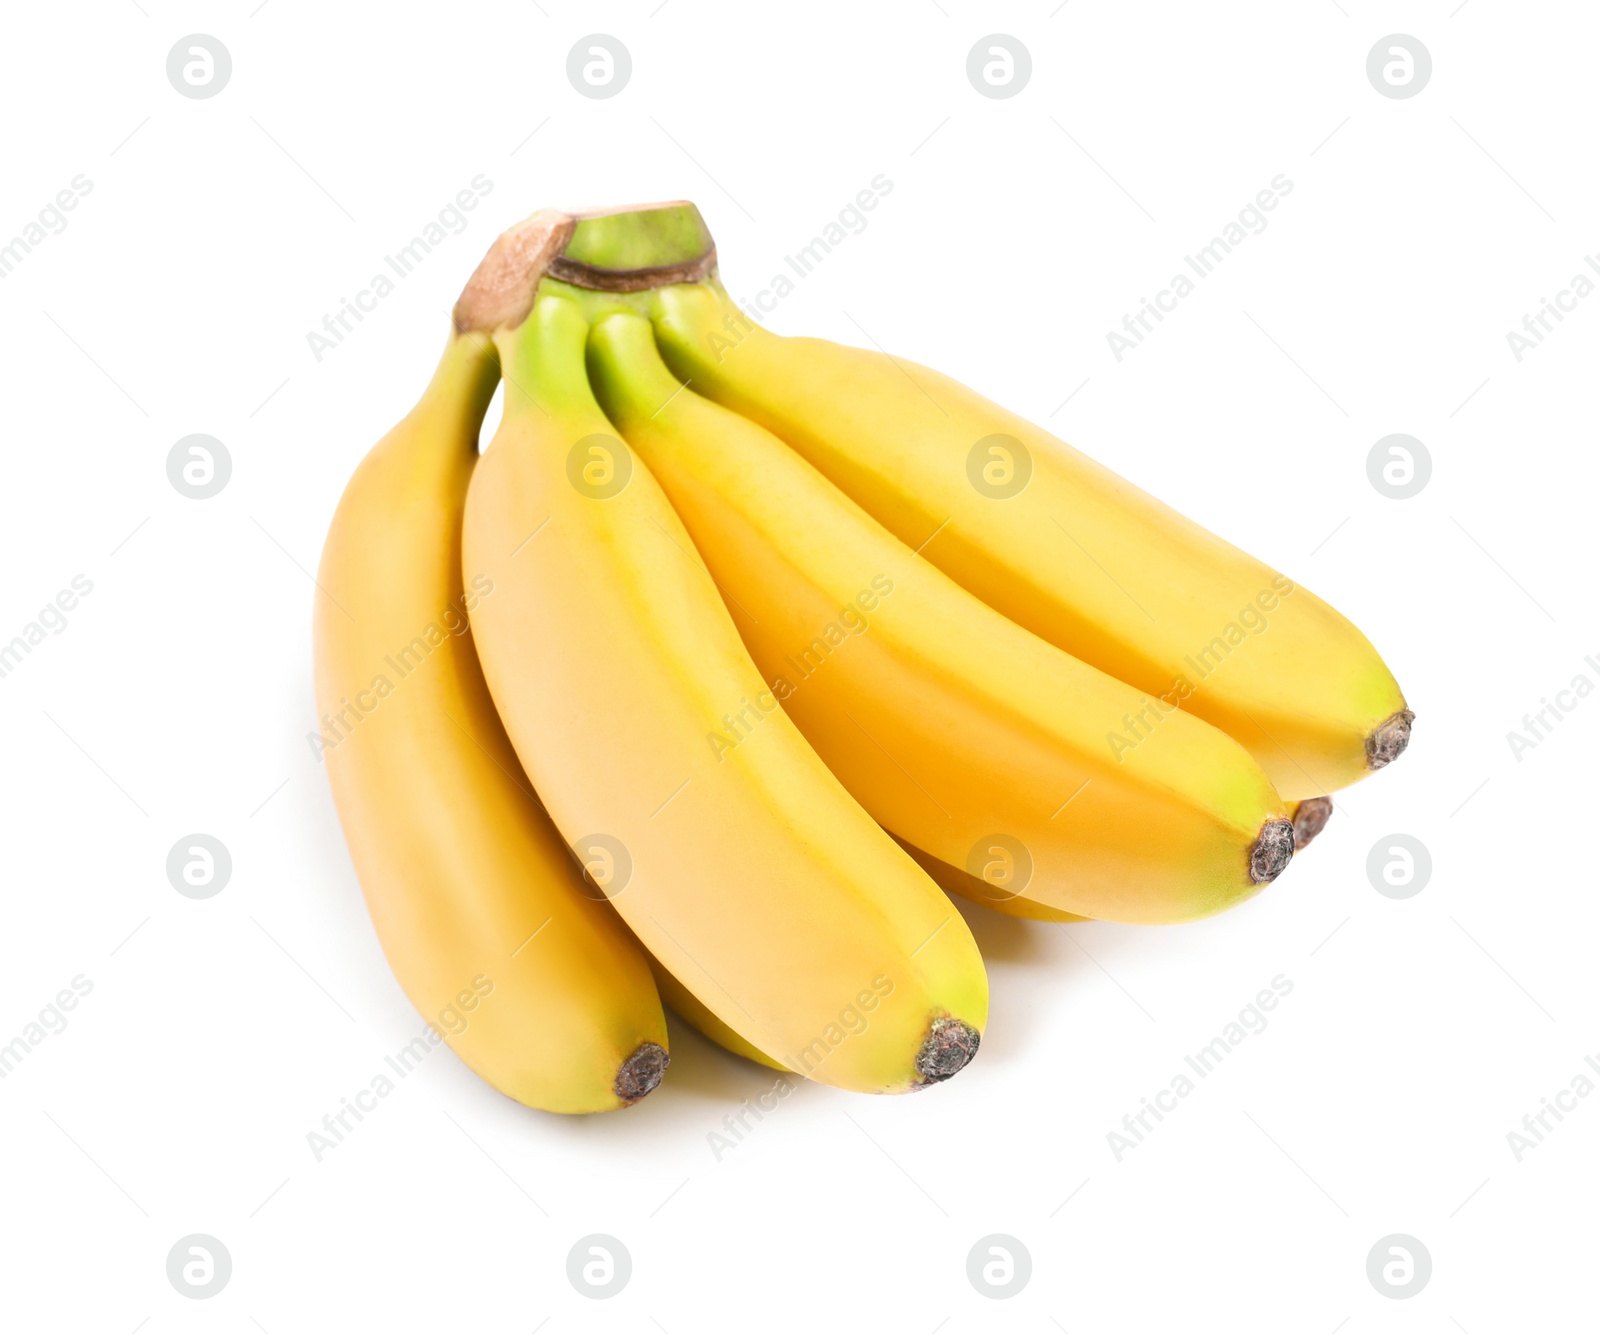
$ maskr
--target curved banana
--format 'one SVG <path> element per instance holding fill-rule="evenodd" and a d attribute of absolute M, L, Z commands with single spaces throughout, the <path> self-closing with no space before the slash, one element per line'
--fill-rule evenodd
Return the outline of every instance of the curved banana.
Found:
<path fill-rule="evenodd" d="M 977 859 L 977 874 L 943 862 L 902 839 L 896 839 L 933 880 L 948 892 L 1006 915 L 1031 920 L 1054 922 L 1072 922 L 1094 920 L 1088 916 L 1057 909 L 1029 896 L 1017 886 L 1019 878 L 1014 850 L 995 840 L 987 840 Z"/>
<path fill-rule="evenodd" d="M 667 1062 L 665 1019 L 643 954 L 607 906 L 587 896 L 569 853 L 533 794 L 499 723 L 474 652 L 467 611 L 499 591 L 480 578 L 464 590 L 460 560 L 462 509 L 477 456 L 478 431 L 499 375 L 493 348 L 481 333 L 453 337 L 421 402 L 363 459 L 337 507 L 322 557 L 315 617 L 316 693 L 323 726 L 312 742 L 325 761 L 349 849 L 385 956 L 410 1001 L 469 1067 L 500 1091 L 526 1105 L 554 1112 L 593 1112 L 630 1105 L 656 1087 Z"/>
<path fill-rule="evenodd" d="M 618 311 L 599 317 L 589 338 L 589 376 L 602 406 L 670 499 L 724 596 L 764 681 L 711 720 L 703 747 L 726 770 L 763 745 L 777 718 L 789 717 L 878 823 L 959 874 L 939 881 L 999 906 L 1134 922 L 1178 922 L 1215 913 L 1257 892 L 1288 864 L 1294 842 L 1285 807 L 1254 759 L 1228 735 L 1180 709 L 1158 713 L 1138 690 L 1078 661 L 1001 616 L 916 555 L 772 434 L 675 381 L 658 354 L 648 318 Z M 1143 711 L 1150 734 L 1122 753 L 1107 738 Z"/>
<path fill-rule="evenodd" d="M 496 591 L 473 610 L 473 627 L 490 689 L 520 757 L 562 833 L 589 859 L 605 861 L 605 891 L 639 939 L 713 1014 L 762 1052 L 821 1082 L 859 1091 L 898 1092 L 947 1078 L 970 1060 L 987 1017 L 987 980 L 970 931 L 938 889 L 852 799 L 787 718 L 772 716 L 760 735 L 723 763 L 705 739 L 720 718 L 765 688 L 693 545 L 656 482 L 616 436 L 590 392 L 583 359 L 589 324 L 579 306 L 543 275 L 564 252 L 592 266 L 604 256 L 607 227 L 586 231 L 587 218 L 538 214 L 485 261 L 494 292 L 464 296 L 457 315 L 493 328 L 507 382 L 504 417 L 474 476 L 466 505 L 465 568 L 490 576 Z M 524 269 L 518 301 L 500 301 L 519 262 Z"/>
<path fill-rule="evenodd" d="M 1052 644 L 1155 697 L 1215 724 L 1247 746 L 1285 798 L 1313 797 L 1350 784 L 1397 758 L 1408 742 L 1413 717 L 1393 677 L 1364 635 L 1320 599 L 1043 431 L 937 372 L 879 353 L 814 339 L 777 337 L 754 323 L 711 281 L 664 288 L 656 301 L 658 337 L 670 368 L 696 390 L 773 431 L 901 539 L 978 597 Z"/>
<path fill-rule="evenodd" d="M 770 1057 L 745 1039 L 734 1029 L 723 1022 L 657 961 L 651 959 L 652 968 L 663 1002 L 684 1021 L 706 1038 L 732 1053 L 759 1064 L 781 1071 L 788 1071 L 789 1067 Z"/>

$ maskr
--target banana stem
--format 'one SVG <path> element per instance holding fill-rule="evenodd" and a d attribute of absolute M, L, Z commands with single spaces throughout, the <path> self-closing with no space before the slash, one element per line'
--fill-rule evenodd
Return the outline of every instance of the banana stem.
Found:
<path fill-rule="evenodd" d="M 574 213 L 551 209 L 540 210 L 498 237 L 465 286 L 453 312 L 457 330 L 493 332 L 519 326 L 527 317 L 547 279 L 568 290 L 622 295 L 645 292 L 665 285 L 703 280 L 715 271 L 715 246 L 701 215 L 691 202 L 676 202 Z"/>
<path fill-rule="evenodd" d="M 453 332 L 433 375 L 417 406 L 419 412 L 445 411 L 454 416 L 470 415 L 474 420 L 482 420 L 500 380 L 499 352 L 492 339 L 482 332 L 458 333 Z M 469 403 L 469 413 L 463 415 L 460 404 Z"/>
<path fill-rule="evenodd" d="M 710 273 L 715 263 L 715 245 L 701 215 L 692 203 L 682 201 L 577 215 L 570 240 L 549 270 L 551 276 L 575 286 L 610 292 L 635 292 L 672 283 L 697 281 Z"/>
<path fill-rule="evenodd" d="M 586 414 L 599 416 L 601 411 L 589 387 L 584 356 L 589 324 L 578 304 L 559 296 L 539 295 L 528 317 L 515 328 L 498 330 L 494 335 L 506 384 L 505 414 L 509 418 L 529 413 L 563 419 Z"/>
<path fill-rule="evenodd" d="M 588 362 L 591 384 L 608 415 L 624 431 L 648 425 L 677 396 L 683 386 L 660 359 L 649 320 L 637 314 L 613 311 L 596 318 L 589 337 Z"/>

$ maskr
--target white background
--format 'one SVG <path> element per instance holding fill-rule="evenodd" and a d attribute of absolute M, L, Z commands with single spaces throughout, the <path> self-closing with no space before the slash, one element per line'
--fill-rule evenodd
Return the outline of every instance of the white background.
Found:
<path fill-rule="evenodd" d="M 1519 1163 L 1506 1137 L 1598 1052 L 1591 697 L 1519 762 L 1506 735 L 1600 653 L 1593 588 L 1594 378 L 1600 299 L 1580 304 L 1520 365 L 1505 337 L 1600 244 L 1593 152 L 1600 17 L 1578 3 L 957 3 L 342 4 L 90 0 L 7 7 L 0 71 L 6 138 L 0 241 L 18 232 L 78 172 L 94 189 L 0 284 L 6 474 L 0 640 L 82 573 L 94 590 L 0 685 L 7 866 L 0 916 L 0 1044 L 81 973 L 94 990 L 1 1084 L 0 1325 L 28 1330 L 949 1330 L 1513 1330 L 1589 1320 L 1600 1097 L 1586 1099 Z M 882 345 L 953 374 L 1052 429 L 1333 602 L 1378 644 L 1420 717 L 1410 754 L 1344 797 L 1326 833 L 1267 894 L 1219 919 L 1175 929 L 1024 924 L 968 910 L 990 963 L 994 1015 L 978 1061 L 951 1084 L 912 1099 L 873 1100 L 805 1086 L 718 1161 L 707 1136 L 774 1080 L 676 1026 L 666 1085 L 630 1112 L 568 1121 L 517 1107 L 441 1051 L 319 1164 L 305 1136 L 421 1028 L 379 955 L 321 770 L 309 754 L 311 578 L 331 511 L 356 460 L 411 403 L 440 349 L 453 296 L 497 232 L 537 207 L 693 197 L 712 225 L 729 288 L 750 296 L 879 172 L 894 191 L 771 317 L 772 328 Z M 1137 350 L 1116 361 L 1105 337 L 1280 172 L 1293 193 Z M 305 337 L 480 172 L 493 193 L 340 347 L 316 360 Z M 1119 1163 L 1106 1137 L 1279 973 L 1294 989 L 1256 1034 Z M 565 79 L 567 50 L 592 31 L 616 35 L 633 55 L 632 82 L 612 100 L 585 100 Z M 192 902 L 167 883 L 167 850 L 195 830 L 223 840 L 235 865 L 224 893 Z M 981 98 L 964 74 L 968 49 L 995 30 L 1029 46 L 1033 79 L 1014 99 Z M 608 1302 L 581 1297 L 564 1275 L 570 1245 L 599 1231 L 627 1245 L 634 1277 Z M 1366 479 L 1368 449 L 1394 431 L 1426 443 L 1434 475 L 1416 499 L 1387 500 Z M 165 78 L 167 51 L 194 31 L 226 43 L 234 73 L 218 97 L 188 101 Z M 166 1252 L 194 1231 L 226 1243 L 234 1276 L 216 1298 L 190 1301 L 167 1282 Z M 166 480 L 168 449 L 195 431 L 226 443 L 234 475 L 215 499 L 185 499 Z M 1399 31 L 1432 51 L 1432 82 L 1411 100 L 1380 97 L 1364 73 L 1369 48 Z M 990 1232 L 1018 1237 L 1034 1258 L 1026 1290 L 994 1302 L 968 1284 L 967 1251 Z M 1434 1274 L 1420 1296 L 1391 1301 L 1367 1281 L 1367 1251 L 1396 1231 L 1424 1241 Z M 1432 880 L 1412 899 L 1380 897 L 1365 872 L 1370 849 L 1400 831 L 1431 850 Z"/>

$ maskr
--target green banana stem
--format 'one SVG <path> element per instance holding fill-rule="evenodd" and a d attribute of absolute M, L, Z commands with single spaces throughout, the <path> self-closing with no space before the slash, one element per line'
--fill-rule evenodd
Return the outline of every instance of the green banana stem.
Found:
<path fill-rule="evenodd" d="M 558 295 L 540 294 L 534 301 L 530 315 L 514 328 L 497 330 L 493 338 L 499 351 L 506 388 L 504 416 L 509 419 L 529 414 L 561 420 L 601 415 L 589 385 L 584 352 L 590 324 L 578 304 Z"/>
<path fill-rule="evenodd" d="M 506 386 L 506 417 L 514 419 L 528 412 L 558 417 L 599 415 L 584 365 L 584 347 L 590 324 L 620 310 L 648 318 L 662 286 L 705 281 L 714 273 L 715 248 L 703 218 L 692 203 L 679 202 L 581 214 L 542 209 L 499 236 L 472 276 L 455 306 L 454 323 L 461 343 L 491 335 Z"/>
<path fill-rule="evenodd" d="M 646 311 L 635 297 L 669 284 L 701 281 L 715 272 L 716 251 L 708 229 L 693 203 L 680 202 L 577 214 L 550 209 L 540 210 L 498 237 L 465 286 L 454 310 L 455 329 L 460 333 L 514 329 L 524 322 L 541 292 L 556 293 L 601 309 L 620 306 Z"/>
<path fill-rule="evenodd" d="M 612 420 L 624 431 L 649 420 L 683 388 L 681 382 L 671 374 L 656 349 L 650 320 L 634 313 L 612 311 L 596 320 L 589 335 L 588 364 L 592 384 Z"/>
<path fill-rule="evenodd" d="M 659 206 L 653 205 L 579 218 L 562 253 L 552 261 L 539 290 L 566 297 L 581 306 L 592 325 L 611 312 L 624 311 L 648 318 L 653 311 L 656 294 L 666 286 L 707 281 L 715 271 L 715 247 L 696 206 L 684 203 Z"/>
<path fill-rule="evenodd" d="M 662 205 L 649 205 L 576 216 L 571 236 L 560 257 L 572 265 L 580 265 L 613 290 L 624 275 L 699 264 L 715 253 L 709 230 L 695 205 L 686 201 Z"/>

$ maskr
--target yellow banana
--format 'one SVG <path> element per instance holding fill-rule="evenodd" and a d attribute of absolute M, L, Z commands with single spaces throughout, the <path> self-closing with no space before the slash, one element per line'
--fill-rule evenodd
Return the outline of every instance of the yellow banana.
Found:
<path fill-rule="evenodd" d="M 948 864 L 901 839 L 896 839 L 933 880 L 948 892 L 1010 916 L 1039 921 L 1068 922 L 1093 920 L 1087 916 L 1055 908 L 1025 894 L 1026 886 L 1016 888 L 1019 878 L 1013 849 L 991 838 L 979 851 L 978 874 Z"/>
<path fill-rule="evenodd" d="M 773 431 L 906 543 L 978 597 L 1049 642 L 1160 700 L 1212 722 L 1245 744 L 1286 799 L 1319 795 L 1353 783 L 1398 756 L 1407 744 L 1413 718 L 1392 675 L 1366 638 L 1328 604 L 1033 425 L 934 371 L 889 356 L 816 339 L 777 337 L 752 322 L 711 280 L 662 289 L 655 306 L 659 341 L 671 369 L 703 394 Z M 1266 493 L 1271 479 L 1251 479 L 1251 490 Z"/>
<path fill-rule="evenodd" d="M 586 858 L 605 865 L 598 878 L 645 947 L 713 1014 L 757 1049 L 824 1083 L 859 1091 L 900 1092 L 951 1076 L 971 1059 L 987 1016 L 987 980 L 970 931 L 938 889 L 863 811 L 779 710 L 738 754 L 720 760 L 706 734 L 765 688 L 690 539 L 652 476 L 628 451 L 592 398 L 584 363 L 588 320 L 547 271 L 586 278 L 609 257 L 637 254 L 653 219 L 547 213 L 514 230 L 485 262 L 483 290 L 464 294 L 457 321 L 493 330 L 507 383 L 503 421 L 474 474 L 465 511 L 465 568 L 492 578 L 496 593 L 473 609 L 473 627 L 488 683 L 516 750 L 559 828 Z M 682 210 L 655 210 L 664 234 Z"/>
<path fill-rule="evenodd" d="M 1289 863 L 1294 838 L 1284 805 L 1251 755 L 1226 734 L 1180 709 L 1159 713 L 1138 690 L 1083 664 L 1000 615 L 928 564 L 769 432 L 678 383 L 660 360 L 647 318 L 620 310 L 599 317 L 589 339 L 589 376 L 602 406 L 670 499 L 720 589 L 765 682 L 711 720 L 703 745 L 722 770 L 764 745 L 776 719 L 791 718 L 850 792 L 889 831 L 957 873 L 934 877 L 956 892 L 1052 918 L 1075 914 L 1133 922 L 1180 922 L 1219 911 L 1258 891 Z M 1106 738 L 1142 712 L 1151 720 L 1145 740 L 1120 754 Z"/>
<path fill-rule="evenodd" d="M 774 1069 L 787 1071 L 788 1067 L 765 1054 L 722 1021 L 656 960 L 651 959 L 652 967 L 664 1003 L 683 1020 L 709 1040 L 737 1055 Z"/>
<path fill-rule="evenodd" d="M 312 745 L 324 759 L 350 851 L 385 956 L 410 1001 L 469 1067 L 501 1092 L 530 1106 L 556 1112 L 593 1112 L 629 1105 L 656 1088 L 667 1060 L 665 1020 L 643 953 L 605 903 L 586 896 L 569 852 L 533 795 L 496 716 L 474 652 L 467 611 L 498 592 L 481 578 L 464 589 L 460 558 L 462 509 L 477 455 L 478 432 L 499 375 L 492 346 L 482 333 L 454 336 L 418 406 L 367 455 L 348 485 L 333 520 L 321 562 L 315 620 L 316 691 L 322 726 Z"/>

